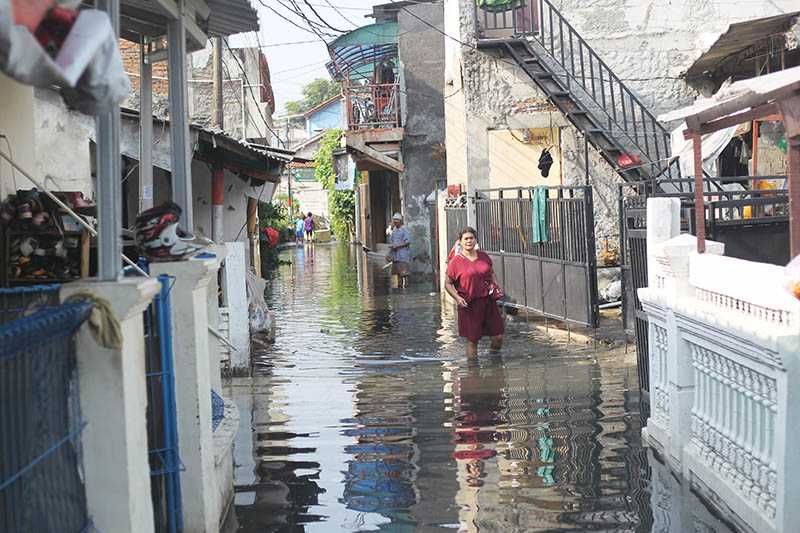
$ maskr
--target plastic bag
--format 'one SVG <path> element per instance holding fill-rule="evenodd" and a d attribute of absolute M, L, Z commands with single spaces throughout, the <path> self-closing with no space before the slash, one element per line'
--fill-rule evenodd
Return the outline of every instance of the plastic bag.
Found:
<path fill-rule="evenodd" d="M 789 291 L 795 298 L 800 299 L 800 255 L 798 255 L 786 266 L 785 273 L 787 284 L 787 288 Z"/>

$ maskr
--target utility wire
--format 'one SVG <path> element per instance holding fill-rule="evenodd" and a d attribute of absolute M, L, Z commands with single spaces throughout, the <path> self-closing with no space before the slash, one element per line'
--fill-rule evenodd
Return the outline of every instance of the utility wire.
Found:
<path fill-rule="evenodd" d="M 257 99 L 253 90 L 253 85 L 248 78 L 246 70 L 237 55 L 233 53 L 226 38 L 221 39 L 225 46 L 231 54 L 231 55 L 237 63 L 245 81 L 250 94 L 252 96 L 253 100 L 265 126 L 276 138 L 282 144 L 284 148 L 287 148 L 286 144 L 282 141 L 276 131 L 272 128 L 264 115 L 260 105 L 259 99 Z"/>
<path fill-rule="evenodd" d="M 313 6 L 308 0 L 303 0 L 304 2 L 319 20 L 326 26 L 332 30 L 338 32 L 343 33 L 347 31 L 338 29 L 329 24 L 317 11 Z"/>

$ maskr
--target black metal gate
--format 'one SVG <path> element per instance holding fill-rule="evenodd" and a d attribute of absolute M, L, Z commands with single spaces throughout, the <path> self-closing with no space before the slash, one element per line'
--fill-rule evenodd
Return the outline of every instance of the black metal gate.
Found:
<path fill-rule="evenodd" d="M 786 189 L 752 190 L 759 180 L 785 180 L 785 176 L 760 176 L 756 177 L 715 178 L 706 180 L 705 205 L 706 234 L 708 238 L 724 243 L 727 256 L 753 261 L 782 265 L 788 263 L 788 219 L 786 209 L 788 198 Z M 649 391 L 649 367 L 647 322 L 639 301 L 637 290 L 647 286 L 646 202 L 648 197 L 673 197 L 681 199 L 681 231 L 694 234 L 694 199 L 691 179 L 637 182 L 621 185 L 619 194 L 620 214 L 623 297 L 623 318 L 626 332 L 635 337 L 640 387 L 644 391 Z M 746 179 L 752 189 L 724 190 L 727 184 L 742 182 Z"/>
<path fill-rule="evenodd" d="M 596 327 L 598 318 L 597 280 L 592 187 L 543 187 L 546 192 L 545 222 L 548 238 L 542 242 L 534 242 L 534 215 L 533 189 L 497 189 L 478 191 L 476 198 L 476 213 L 478 240 L 481 247 L 493 260 L 498 277 L 506 293 L 508 306 L 526 309 L 543 316 L 575 324 Z"/>

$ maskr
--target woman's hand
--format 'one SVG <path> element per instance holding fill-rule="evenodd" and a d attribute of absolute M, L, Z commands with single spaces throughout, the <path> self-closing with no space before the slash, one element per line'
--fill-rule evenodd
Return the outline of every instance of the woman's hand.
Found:
<path fill-rule="evenodd" d="M 459 296 L 458 295 L 455 299 L 456 302 L 459 307 L 466 308 L 468 307 L 468 303 L 463 297 Z"/>

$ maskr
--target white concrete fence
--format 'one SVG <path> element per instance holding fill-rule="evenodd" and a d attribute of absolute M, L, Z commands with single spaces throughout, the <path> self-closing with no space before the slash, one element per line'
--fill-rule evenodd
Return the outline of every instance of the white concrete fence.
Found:
<path fill-rule="evenodd" d="M 800 532 L 800 342 L 800 302 L 785 290 L 784 268 L 722 256 L 724 245 L 708 241 L 706 254 L 696 254 L 696 238 L 687 235 L 675 236 L 680 205 L 667 199 L 649 199 L 648 204 L 648 263 L 650 286 L 638 292 L 648 318 L 651 415 L 643 432 L 645 441 L 662 455 L 670 466 L 682 474 L 695 490 L 738 522 L 758 532 Z"/>
<path fill-rule="evenodd" d="M 150 469 L 147 444 L 145 352 L 142 314 L 161 287 L 155 278 L 129 278 L 116 282 L 83 281 L 64 285 L 61 296 L 64 300 L 74 293 L 87 292 L 108 300 L 121 327 L 123 346 L 118 350 L 100 347 L 85 324 L 76 339 L 81 413 L 87 424 L 81 439 L 83 467 L 88 513 L 97 530 L 109 533 L 145 533 L 154 531 Z M 151 264 L 151 275 L 167 274 L 175 280 L 171 289 L 173 350 L 180 452 L 182 465 L 181 480 L 184 533 L 216 533 L 233 501 L 233 466 L 232 445 L 239 422 L 238 411 L 232 401 L 225 400 L 225 415 L 215 433 L 212 429 L 211 388 L 220 392 L 220 343 L 207 329 L 218 315 L 217 272 L 226 253 L 225 247 L 213 247 L 214 257 L 171 263 Z"/>

